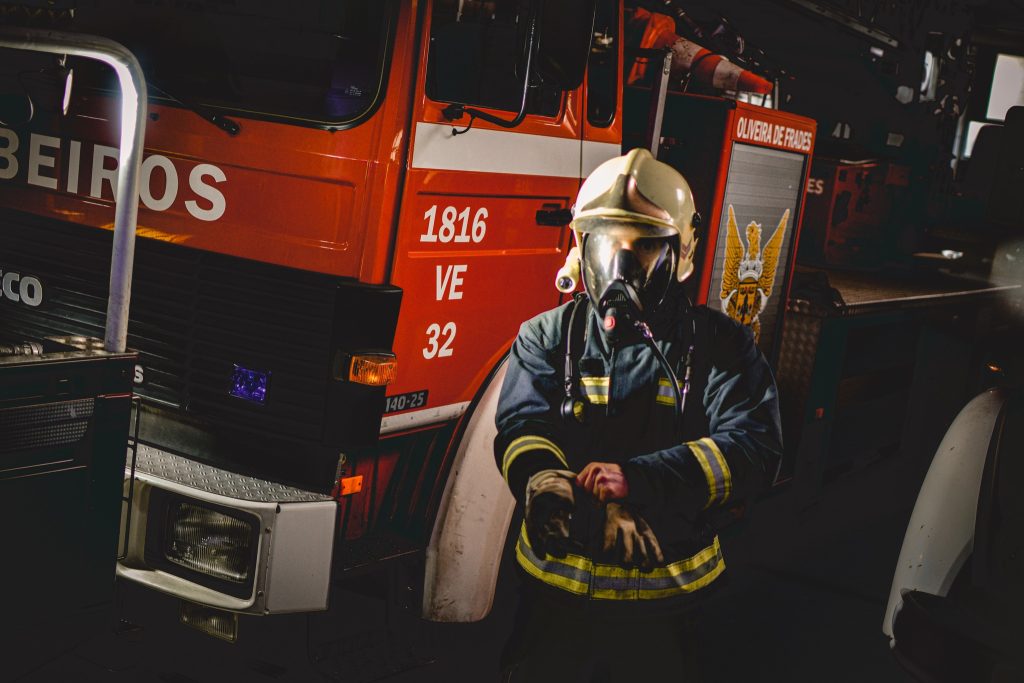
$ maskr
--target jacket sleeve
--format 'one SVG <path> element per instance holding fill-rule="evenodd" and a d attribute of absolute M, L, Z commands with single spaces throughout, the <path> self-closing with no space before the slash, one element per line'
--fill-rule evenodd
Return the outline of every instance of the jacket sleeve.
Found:
<path fill-rule="evenodd" d="M 564 394 L 562 372 L 555 363 L 560 341 L 554 338 L 557 330 L 547 329 L 535 319 L 523 324 L 510 352 L 506 374 L 499 398 L 496 416 L 497 435 L 495 439 L 494 449 L 497 465 L 515 497 L 522 500 L 529 477 L 543 469 L 569 469 L 560 428 L 559 408 Z"/>
<path fill-rule="evenodd" d="M 704 397 L 704 405 L 709 421 L 710 436 L 632 458 L 622 466 L 630 489 L 629 500 L 641 506 L 677 506 L 687 514 L 694 514 L 717 505 L 737 503 L 753 496 L 768 486 L 775 475 L 782 455 L 781 429 L 776 385 L 768 364 L 756 346 L 748 328 L 725 318 L 712 318 L 712 362 Z"/>

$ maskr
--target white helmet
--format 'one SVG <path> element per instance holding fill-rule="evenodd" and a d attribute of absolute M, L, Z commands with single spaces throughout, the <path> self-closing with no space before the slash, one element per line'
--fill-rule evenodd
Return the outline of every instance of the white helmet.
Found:
<path fill-rule="evenodd" d="M 570 226 L 575 233 L 579 257 L 582 263 L 584 285 L 592 301 L 600 310 L 602 297 L 614 281 L 628 282 L 636 291 L 642 309 L 653 310 L 662 300 L 673 277 L 680 282 L 691 276 L 696 242 L 694 224 L 699 221 L 690 187 L 681 174 L 670 166 L 655 159 L 647 149 L 637 148 L 624 155 L 602 163 L 584 182 L 577 197 Z"/>

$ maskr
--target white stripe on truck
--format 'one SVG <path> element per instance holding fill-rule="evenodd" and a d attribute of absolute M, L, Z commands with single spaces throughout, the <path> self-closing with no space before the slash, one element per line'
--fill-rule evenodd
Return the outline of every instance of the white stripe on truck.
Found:
<path fill-rule="evenodd" d="M 599 164 L 620 154 L 619 144 L 583 141 L 581 150 L 579 140 L 505 131 L 498 131 L 474 128 L 464 135 L 452 136 L 452 125 L 420 122 L 416 124 L 412 164 L 413 168 L 423 169 L 576 178 L 586 177 Z"/>

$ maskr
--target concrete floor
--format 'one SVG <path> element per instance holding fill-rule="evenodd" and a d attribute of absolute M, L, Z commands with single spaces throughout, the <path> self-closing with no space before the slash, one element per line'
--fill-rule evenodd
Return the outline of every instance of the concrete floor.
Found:
<path fill-rule="evenodd" d="M 921 466 L 894 458 L 867 466 L 827 485 L 814 502 L 797 504 L 785 490 L 760 504 L 748 526 L 723 539 L 731 574 L 729 589 L 702 610 L 698 634 L 703 674 L 708 683 L 744 681 L 909 683 L 912 679 L 894 662 L 880 628 L 892 573 L 923 470 Z M 88 616 L 93 623 L 84 637 L 74 625 L 51 629 L 46 638 L 5 639 L 11 650 L 0 665 L 0 680 L 28 683 L 84 682 L 111 683 L 210 683 L 228 681 L 357 681 L 386 680 L 391 683 L 495 681 L 498 654 L 509 630 L 517 596 L 515 581 L 503 581 L 491 616 L 477 625 L 435 625 L 412 620 L 412 649 L 387 634 L 384 602 L 369 589 L 345 593 L 336 598 L 333 615 L 243 619 L 237 646 L 214 640 L 177 624 L 177 602 L 127 586 L 119 589 L 116 609 L 99 608 Z M 307 651 L 307 633 L 316 642 L 332 641 L 336 646 Z M 130 618 L 132 627 L 118 626 L 116 614 Z"/>

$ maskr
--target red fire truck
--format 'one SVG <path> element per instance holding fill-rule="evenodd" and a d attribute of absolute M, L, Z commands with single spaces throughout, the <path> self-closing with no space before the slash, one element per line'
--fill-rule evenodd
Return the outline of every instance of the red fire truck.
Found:
<path fill-rule="evenodd" d="M 727 310 L 743 295 L 765 351 L 774 356 L 816 128 L 809 119 L 730 99 L 698 96 L 659 98 L 657 88 L 623 92 L 622 2 L 425 0 L 404 2 L 125 3 L 120 2 L 14 4 L 4 19 L 3 92 L 12 94 L 0 130 L 1 325 L 32 338 L 63 335 L 101 336 L 114 214 L 121 98 L 111 71 L 89 60 L 31 51 L 40 31 L 56 40 L 96 33 L 126 45 L 144 70 L 150 94 L 138 188 L 139 204 L 128 345 L 141 353 L 135 373 L 138 439 L 129 453 L 118 577 L 182 599 L 191 621 L 211 625 L 220 611 L 266 615 L 326 609 L 333 580 L 354 568 L 401 558 L 423 558 L 423 616 L 448 622 L 481 619 L 490 606 L 513 503 L 492 460 L 493 413 L 504 357 L 522 321 L 565 300 L 552 283 L 571 245 L 569 209 L 580 183 L 599 163 L 646 141 L 650 102 L 665 110 L 662 158 L 676 164 L 693 182 L 705 220 L 696 300 Z"/>

